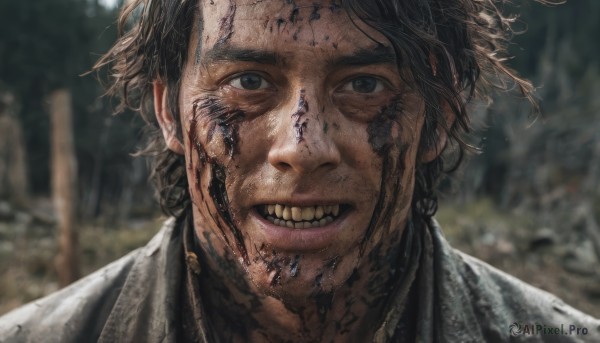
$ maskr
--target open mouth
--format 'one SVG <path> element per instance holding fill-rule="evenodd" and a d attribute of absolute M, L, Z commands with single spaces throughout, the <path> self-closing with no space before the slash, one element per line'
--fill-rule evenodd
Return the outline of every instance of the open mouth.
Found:
<path fill-rule="evenodd" d="M 296 229 L 304 229 L 322 227 L 334 221 L 343 215 L 349 209 L 349 205 L 340 204 L 334 205 L 303 206 L 303 207 L 283 205 L 281 204 L 270 204 L 268 205 L 261 205 L 257 206 L 257 211 L 267 220 L 276 225 Z"/>

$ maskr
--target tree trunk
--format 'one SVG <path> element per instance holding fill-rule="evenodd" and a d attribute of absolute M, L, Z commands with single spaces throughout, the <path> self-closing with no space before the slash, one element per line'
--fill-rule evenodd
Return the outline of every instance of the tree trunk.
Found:
<path fill-rule="evenodd" d="M 6 199 L 15 207 L 19 209 L 26 209 L 28 206 L 28 188 L 27 171 L 25 155 L 25 146 L 20 123 L 12 112 L 13 108 L 13 98 L 10 93 L 0 94 L 0 196 L 0 200 Z"/>
<path fill-rule="evenodd" d="M 55 265 L 57 272 L 60 286 L 64 287 L 76 280 L 79 276 L 78 247 L 78 237 L 75 225 L 76 183 L 77 173 L 76 158 L 74 149 L 71 96 L 70 92 L 65 89 L 55 90 L 50 95 L 51 137 L 52 160 L 51 164 L 52 176 L 52 186 L 53 200 L 58 221 L 58 254 L 55 260 Z"/>

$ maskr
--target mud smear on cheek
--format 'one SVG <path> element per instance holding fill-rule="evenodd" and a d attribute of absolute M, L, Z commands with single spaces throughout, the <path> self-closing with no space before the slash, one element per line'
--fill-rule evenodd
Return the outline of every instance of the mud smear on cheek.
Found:
<path fill-rule="evenodd" d="M 374 151 L 380 156 L 384 157 L 392 144 L 393 144 L 392 129 L 394 123 L 397 122 L 398 114 L 402 112 L 402 103 L 398 100 L 394 100 L 388 105 L 383 107 L 377 115 L 375 119 L 370 123 L 367 129 L 368 141 Z"/>
<path fill-rule="evenodd" d="M 228 11 L 225 16 L 225 17 L 221 19 L 219 28 L 220 32 L 219 35 L 220 37 L 216 44 L 217 45 L 221 45 L 227 42 L 231 37 L 233 33 L 233 22 L 235 17 L 236 9 L 236 5 L 235 0 L 229 0 L 229 6 Z"/>
<path fill-rule="evenodd" d="M 211 121 L 207 134 L 207 140 L 210 141 L 213 139 L 216 127 L 220 128 L 227 154 L 232 158 L 237 152 L 237 143 L 239 140 L 238 131 L 239 123 L 244 119 L 245 114 L 242 110 L 236 109 L 232 109 L 226 106 L 220 101 L 214 98 L 205 99 L 194 101 L 194 113 L 206 113 L 207 118 Z"/>
<path fill-rule="evenodd" d="M 293 25 L 298 19 L 299 21 L 299 8 L 294 1 L 290 1 L 292 2 L 287 2 L 292 5 L 292 9 L 290 13 L 289 20 Z"/>
<path fill-rule="evenodd" d="M 248 266 L 249 262 L 247 251 L 243 241 L 243 236 L 240 230 L 236 226 L 232 219 L 230 211 L 229 212 L 230 205 L 225 185 L 225 169 L 222 165 L 215 163 L 211 163 L 211 179 L 209 185 L 209 194 L 213 201 L 220 215 L 232 232 L 235 240 L 237 249 Z"/>
<path fill-rule="evenodd" d="M 396 157 L 392 153 L 392 148 L 394 145 L 394 138 L 392 135 L 392 128 L 402 110 L 400 101 L 396 99 L 382 109 L 375 119 L 369 125 L 367 129 L 369 142 L 374 152 L 382 157 L 382 172 L 379 197 L 370 222 L 364 237 L 360 245 L 359 254 L 363 257 L 367 244 L 371 238 L 376 227 L 382 228 L 390 226 L 393 213 L 399 197 L 403 192 L 403 187 L 401 182 L 402 174 L 405 168 L 404 162 L 408 147 L 406 144 L 399 147 L 400 152 Z"/>
<path fill-rule="evenodd" d="M 313 9 L 309 18 L 309 22 L 320 19 L 321 15 L 320 17 L 319 10 L 321 9 L 321 5 L 316 3 L 314 4 L 313 5 Z"/>
<path fill-rule="evenodd" d="M 340 13 L 342 10 L 342 8 L 340 4 L 339 4 L 334 0 L 332 0 L 330 3 L 330 4 L 329 8 L 332 13 Z"/>
<path fill-rule="evenodd" d="M 197 159 L 200 163 L 200 167 L 195 169 L 194 173 L 195 179 L 195 187 L 199 192 L 201 196 L 201 200 L 204 201 L 204 193 L 200 191 L 201 187 L 201 174 L 207 162 L 207 156 L 206 152 L 204 148 L 200 143 L 197 137 L 198 128 L 197 111 L 197 104 L 195 103 L 193 107 L 193 116 L 190 122 L 190 129 L 188 133 L 188 137 L 190 144 L 193 148 L 190 148 L 189 153 L 188 160 L 188 172 L 191 172 L 193 168 L 192 162 L 193 160 L 193 152 L 196 151 Z M 189 193 L 193 194 L 192 192 Z"/>
<path fill-rule="evenodd" d="M 276 19 L 276 22 L 278 31 L 282 28 L 280 27 L 286 23 L 285 19 L 284 19 L 280 17 Z"/>
<path fill-rule="evenodd" d="M 306 98 L 305 91 L 303 88 L 300 92 L 300 96 L 298 102 L 296 112 L 293 113 L 291 117 L 295 120 L 294 125 L 295 134 L 296 138 L 296 142 L 299 143 L 304 140 L 303 135 L 307 127 L 308 120 L 302 120 L 302 118 L 309 110 L 309 104 Z"/>
<path fill-rule="evenodd" d="M 388 147 L 383 161 L 382 168 L 382 181 L 381 181 L 379 198 L 375 207 L 371 220 L 360 245 L 359 254 L 363 256 L 368 242 L 369 242 L 376 227 L 382 229 L 391 225 L 392 215 L 397 204 L 398 198 L 403 192 L 403 187 L 401 181 L 402 172 L 404 169 L 404 159 L 407 151 L 407 147 L 403 146 L 398 157 L 391 156 L 388 151 L 390 150 Z"/>
<path fill-rule="evenodd" d="M 191 145 L 188 168 L 192 168 L 191 163 L 193 155 L 192 152 L 195 151 L 200 165 L 195 172 L 196 189 L 201 195 L 204 202 L 204 196 L 201 184 L 201 172 L 209 164 L 211 172 L 211 178 L 209 182 L 208 191 L 214 205 L 220 217 L 225 223 L 231 232 L 235 240 L 235 246 L 247 265 L 249 263 L 247 251 L 243 241 L 243 237 L 241 232 L 234 223 L 230 211 L 230 205 L 225 184 L 226 180 L 226 172 L 225 167 L 208 156 L 203 146 L 200 142 L 197 136 L 198 128 L 198 115 L 204 111 L 208 110 L 207 116 L 210 119 L 217 122 L 223 131 L 224 140 L 230 156 L 233 156 L 236 141 L 230 138 L 237 137 L 237 128 L 236 121 L 243 117 L 242 111 L 228 111 L 214 99 L 204 99 L 206 100 L 194 102 L 193 109 L 193 116 L 190 122 L 190 129 L 188 136 Z M 211 216 L 221 232 L 227 244 L 231 246 L 228 236 L 222 226 L 220 221 L 211 214 L 206 205 L 208 212 Z M 210 126 L 213 130 L 215 126 Z"/>

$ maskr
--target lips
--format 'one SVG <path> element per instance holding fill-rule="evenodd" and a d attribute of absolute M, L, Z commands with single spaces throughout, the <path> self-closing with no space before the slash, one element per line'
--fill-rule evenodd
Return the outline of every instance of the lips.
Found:
<path fill-rule="evenodd" d="M 339 235 L 348 225 L 349 218 L 353 212 L 351 205 L 342 203 L 333 203 L 318 205 L 312 205 L 308 202 L 292 205 L 280 203 L 263 204 L 254 207 L 253 216 L 259 224 L 264 239 L 275 248 L 290 251 L 321 251 L 339 240 Z"/>
<path fill-rule="evenodd" d="M 345 210 L 346 206 L 338 204 L 332 205 L 301 206 L 292 206 L 281 204 L 270 204 L 268 205 L 262 205 L 258 207 L 258 212 L 266 219 L 273 224 L 284 227 L 295 229 L 305 229 L 321 227 L 326 225 L 337 219 Z"/>

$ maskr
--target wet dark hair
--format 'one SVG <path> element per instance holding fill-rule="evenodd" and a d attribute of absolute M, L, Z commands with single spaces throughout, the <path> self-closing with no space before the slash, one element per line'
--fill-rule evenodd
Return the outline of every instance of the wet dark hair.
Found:
<path fill-rule="evenodd" d="M 458 155 L 451 168 L 444 170 L 444 154 L 430 162 L 417 165 L 413 208 L 422 215 L 430 218 L 437 210 L 436 186 L 444 172 L 450 172 L 461 163 L 463 154 L 469 147 L 463 138 L 470 128 L 467 105 L 474 97 L 487 95 L 492 88 L 507 89 L 516 88 L 535 105 L 532 95 L 532 85 L 507 67 L 504 62 L 507 58 L 506 45 L 512 34 L 511 25 L 515 17 L 505 17 L 501 10 L 505 0 L 339 0 L 332 0 L 330 10 L 346 10 L 352 18 L 361 20 L 385 36 L 390 42 L 403 67 L 410 71 L 412 84 L 425 100 L 425 122 L 421 136 L 420 151 L 436 146 L 440 135 L 439 129 L 444 130 Z M 122 10 L 119 20 L 119 38 L 111 50 L 99 60 L 94 69 L 98 71 L 110 67 L 108 94 L 120 97 L 118 111 L 129 108 L 139 112 L 148 124 L 148 142 L 142 153 L 152 155 L 152 178 L 155 184 L 161 207 L 166 214 L 180 216 L 190 204 L 184 157 L 167 150 L 152 109 L 152 81 L 159 80 L 168 86 L 167 107 L 179 123 L 178 101 L 182 70 L 187 58 L 191 31 L 198 16 L 198 0 L 133 0 Z M 447 126 L 444 114 L 449 109 L 454 113 L 456 120 Z"/>

